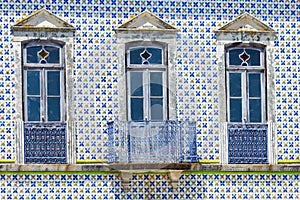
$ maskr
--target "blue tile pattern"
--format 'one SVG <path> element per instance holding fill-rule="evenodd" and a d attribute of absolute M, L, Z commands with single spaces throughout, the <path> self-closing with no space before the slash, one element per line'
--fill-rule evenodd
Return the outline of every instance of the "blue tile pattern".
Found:
<path fill-rule="evenodd" d="M 116 174 L 86 173 L 54 173 L 32 174 L 28 173 L 14 174 L 9 174 L 0 174 L 0 185 L 1 183 L 0 195 L 1 199 L 65 199 L 112 199 L 116 200 L 125 199 L 130 199 L 134 200 L 141 199 L 239 199 L 299 199 L 299 174 L 272 173 L 268 174 L 247 173 L 243 174 L 235 173 L 228 174 L 224 173 L 208 173 L 184 174 L 180 177 L 177 189 L 172 187 L 166 174 L 133 174 L 131 178 L 129 191 L 126 191 L 122 188 L 120 176 Z"/>
<path fill-rule="evenodd" d="M 107 121 L 112 121 L 118 118 L 119 113 L 118 94 L 118 66 L 117 41 L 113 29 L 132 16 L 136 15 L 146 9 L 178 28 L 177 41 L 177 109 L 178 120 L 184 120 L 197 121 L 197 149 L 200 160 L 216 160 L 220 159 L 219 136 L 219 115 L 218 102 L 223 100 L 218 99 L 218 81 L 216 51 L 216 37 L 213 31 L 243 13 L 247 12 L 270 26 L 278 32 L 274 50 L 276 94 L 276 119 L 278 152 L 277 156 L 278 160 L 300 160 L 299 125 L 299 78 L 300 66 L 299 41 L 300 3 L 295 0 L 286 1 L 258 0 L 254 1 L 216 0 L 208 0 L 204 2 L 190 1 L 155 0 L 151 1 L 119 0 L 88 0 L 84 1 L 72 0 L 16 0 L 3 0 L 0 4 L 0 136 L 0 160 L 15 160 L 15 120 L 15 66 L 15 59 L 12 49 L 12 37 L 10 26 L 25 15 L 44 7 L 76 27 L 76 33 L 74 51 L 74 95 L 77 130 L 77 160 L 99 160 L 104 159 L 107 153 Z"/>

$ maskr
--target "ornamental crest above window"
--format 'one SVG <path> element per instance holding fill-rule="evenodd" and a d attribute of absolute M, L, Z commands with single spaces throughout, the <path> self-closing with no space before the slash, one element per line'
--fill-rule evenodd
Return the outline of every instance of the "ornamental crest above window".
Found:
<path fill-rule="evenodd" d="M 72 37 L 75 31 L 75 29 L 72 25 L 58 17 L 44 8 L 41 9 L 33 12 L 29 15 L 24 18 L 20 19 L 17 23 L 12 26 L 13 35 L 16 36 L 21 36 L 44 37 Z"/>
<path fill-rule="evenodd" d="M 178 30 L 173 26 L 154 15 L 148 11 L 146 10 L 135 17 L 130 19 L 122 24 L 114 30 L 118 33 L 132 31 L 152 31 L 150 32 L 157 31 L 163 31 L 172 32 L 176 33 Z"/>
<path fill-rule="evenodd" d="M 274 40 L 276 34 L 275 30 L 270 27 L 247 13 L 245 13 L 240 16 L 226 24 L 217 30 L 215 31 L 218 40 L 222 40 L 243 41 L 252 41 L 256 42 L 261 41 L 267 41 Z"/>

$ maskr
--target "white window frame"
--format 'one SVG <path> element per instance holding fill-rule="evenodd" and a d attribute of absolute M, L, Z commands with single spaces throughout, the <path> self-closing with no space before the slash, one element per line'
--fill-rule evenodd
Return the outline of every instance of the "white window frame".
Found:
<path fill-rule="evenodd" d="M 177 120 L 176 100 L 177 101 L 176 91 L 176 87 L 177 83 L 176 81 L 177 73 L 175 67 L 177 62 L 176 57 L 176 37 L 177 29 L 174 28 L 170 30 L 166 28 L 162 28 L 158 30 L 154 29 L 148 30 L 140 29 L 136 28 L 129 28 L 125 30 L 118 28 L 116 30 L 117 43 L 118 55 L 118 71 L 119 93 L 119 114 L 117 119 L 121 121 L 128 121 L 128 111 L 127 104 L 128 106 L 127 77 L 128 49 L 136 47 L 159 47 L 163 49 L 163 65 L 165 66 L 166 88 L 167 98 L 166 102 L 167 120 Z M 153 68 L 161 69 L 161 65 L 153 65 Z M 131 65 L 132 70 L 141 66 L 135 65 Z M 155 19 L 151 17 L 144 20 Z"/>
<path fill-rule="evenodd" d="M 48 41 L 31 41 L 31 42 L 25 45 L 24 44 L 23 51 L 23 66 L 30 67 L 59 67 L 57 68 L 63 67 L 63 60 L 64 56 L 62 48 L 63 44 L 56 43 Z M 35 63 L 28 63 L 27 60 L 27 48 L 31 47 L 35 47 L 33 46 L 42 46 L 42 47 L 46 46 L 50 46 L 55 47 L 59 49 L 59 54 L 60 56 L 59 63 L 47 63 L 43 64 Z"/>
<path fill-rule="evenodd" d="M 249 88 L 249 83 L 248 74 L 255 73 L 259 73 L 261 77 L 261 121 L 253 123 L 265 123 L 267 121 L 266 116 L 266 98 L 265 94 L 266 88 L 265 74 L 266 70 L 265 65 L 265 51 L 263 46 L 257 47 L 254 45 L 237 45 L 239 46 L 227 47 L 226 50 L 226 79 L 227 107 L 227 121 L 230 123 L 252 123 L 250 120 L 249 101 L 250 97 L 248 95 Z M 242 122 L 231 122 L 230 119 L 230 80 L 229 75 L 232 73 L 241 73 L 241 81 L 242 103 Z M 235 66 L 229 64 L 229 51 L 236 49 L 251 49 L 260 51 L 260 66 Z"/>
<path fill-rule="evenodd" d="M 24 80 L 24 96 L 23 94 L 24 100 L 24 122 L 27 123 L 61 123 L 65 122 L 65 91 L 64 70 L 62 69 L 39 68 L 25 68 L 27 69 L 23 69 L 23 73 L 24 77 L 23 82 Z M 40 121 L 28 121 L 27 97 L 29 96 L 27 93 L 27 81 L 26 79 L 28 70 L 29 71 L 36 71 L 40 72 Z M 59 71 L 60 75 L 60 121 L 50 121 L 48 120 L 47 107 L 48 109 L 47 102 L 47 96 L 48 98 L 47 91 L 47 72 L 49 72 L 50 71 Z"/>
<path fill-rule="evenodd" d="M 126 59 L 127 67 L 126 65 L 127 76 L 126 74 L 127 82 L 126 90 L 127 92 L 127 120 L 131 122 L 131 105 L 130 98 L 131 100 L 130 89 L 130 79 L 129 72 L 143 72 L 143 88 L 144 104 L 143 102 L 144 108 L 144 121 L 152 120 L 151 117 L 150 94 L 150 72 L 162 72 L 163 74 L 162 78 L 163 90 L 163 120 L 167 120 L 169 115 L 168 114 L 168 95 L 167 90 L 168 86 L 167 81 L 168 81 L 167 76 L 167 69 L 168 69 L 166 60 L 167 56 L 167 48 L 166 44 L 155 42 L 134 42 L 126 44 Z M 162 50 L 162 64 L 130 64 L 130 54 L 131 50 L 139 49 L 141 48 L 158 48 Z"/>
<path fill-rule="evenodd" d="M 275 93 L 274 70 L 273 63 L 274 65 L 273 54 L 273 45 L 272 41 L 262 41 L 258 42 L 254 41 L 239 41 L 237 42 L 229 39 L 230 35 L 228 37 L 226 34 L 220 35 L 217 44 L 217 52 L 218 65 L 219 87 L 219 91 L 218 93 L 220 101 L 219 102 L 219 108 L 220 112 L 219 117 L 220 145 L 220 164 L 228 164 L 228 145 L 227 126 L 229 122 L 228 117 L 228 87 L 229 89 L 227 73 L 228 59 L 227 49 L 236 47 L 243 48 L 241 47 L 249 48 L 251 47 L 264 49 L 264 57 L 262 58 L 263 66 L 265 67 L 264 76 L 264 99 L 265 105 L 264 112 L 265 110 L 264 120 L 262 123 L 268 124 L 268 164 L 277 164 L 276 151 L 276 137 L 275 133 L 276 128 L 275 119 Z M 262 70 L 260 67 L 253 67 L 253 69 Z M 235 70 L 241 70 L 240 68 Z"/>
<path fill-rule="evenodd" d="M 166 74 L 165 70 L 151 70 L 148 68 L 144 68 L 146 69 L 132 70 L 128 70 L 127 73 L 127 94 L 128 100 L 127 98 L 128 106 L 128 121 L 132 121 L 131 116 L 131 103 L 130 86 L 130 77 L 129 73 L 132 72 L 139 72 L 143 73 L 143 97 L 144 119 L 142 120 L 146 121 L 150 120 L 150 121 L 154 120 L 151 117 L 151 107 L 150 84 L 150 73 L 153 72 L 160 72 L 162 73 L 163 93 L 163 97 L 162 95 L 163 101 L 163 119 L 161 120 L 166 120 L 168 116 L 167 107 L 167 97 L 166 78 Z"/>
<path fill-rule="evenodd" d="M 61 44 L 48 41 L 31 41 L 28 43 L 23 45 L 23 64 L 22 68 L 23 72 L 23 95 L 24 101 L 23 99 L 24 105 L 23 104 L 24 112 L 24 122 L 29 123 L 60 123 L 65 122 L 65 82 L 64 77 L 65 72 L 64 71 L 65 69 L 63 61 L 64 56 L 63 53 L 63 45 Z M 47 71 L 60 71 L 60 121 L 48 121 L 47 108 Z M 28 121 L 27 97 L 27 79 L 26 81 L 28 71 L 40 71 L 40 121 Z M 59 57 L 60 59 L 58 64 L 46 63 L 47 64 L 33 63 L 27 63 L 27 47 L 33 47 L 37 46 L 51 46 L 59 48 Z"/>

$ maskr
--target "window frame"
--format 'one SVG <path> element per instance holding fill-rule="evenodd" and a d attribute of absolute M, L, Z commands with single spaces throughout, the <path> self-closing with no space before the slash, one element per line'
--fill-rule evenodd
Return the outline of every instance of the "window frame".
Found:
<path fill-rule="evenodd" d="M 23 119 L 25 123 L 54 123 L 52 124 L 58 123 L 62 123 L 66 121 L 66 114 L 65 105 L 66 101 L 65 92 L 66 85 L 65 78 L 65 69 L 63 61 L 64 56 L 63 53 L 64 46 L 58 42 L 56 43 L 52 41 L 30 41 L 29 43 L 25 43 L 22 48 L 23 61 L 22 64 L 23 89 Z M 28 121 L 28 115 L 27 96 L 28 98 L 27 89 L 27 71 L 40 71 L 40 121 Z M 60 121 L 48 121 L 47 98 L 48 100 L 47 87 L 47 71 L 59 71 L 60 75 Z M 27 48 L 35 46 L 51 46 L 59 48 L 60 60 L 58 64 L 54 63 L 48 63 L 44 64 L 38 63 L 27 63 Z"/>
<path fill-rule="evenodd" d="M 132 120 L 131 109 L 131 99 L 132 95 L 130 94 L 131 82 L 131 78 L 129 74 L 129 73 L 134 72 L 141 72 L 143 77 L 143 118 L 145 118 L 141 121 L 148 121 L 148 120 L 152 121 L 156 121 L 158 120 L 153 120 L 151 116 L 151 108 L 150 79 L 150 73 L 155 72 L 161 72 L 162 74 L 162 86 L 163 92 L 162 96 L 163 102 L 163 109 L 162 113 L 163 115 L 163 119 L 161 120 L 166 120 L 168 115 L 167 108 L 167 89 L 165 85 L 166 85 L 166 74 L 165 70 L 150 70 L 147 68 L 145 69 L 141 69 L 129 70 L 127 76 L 127 89 L 128 115 L 128 120 L 130 121 L 135 121 L 133 120 Z"/>
<path fill-rule="evenodd" d="M 162 72 L 162 81 L 163 97 L 162 95 L 163 101 L 163 120 L 167 120 L 169 115 L 168 110 L 168 89 L 167 64 L 167 49 L 166 44 L 153 42 L 133 42 L 126 45 L 126 56 L 125 54 L 126 61 L 126 89 L 127 111 L 127 120 L 132 122 L 131 104 L 130 83 L 131 81 L 130 76 L 130 72 L 142 72 L 143 76 L 143 110 L 144 108 L 143 117 L 144 118 L 142 121 L 149 121 L 147 120 L 153 121 L 151 118 L 151 111 L 150 80 L 150 76 L 151 72 Z M 162 50 L 162 64 L 130 64 L 130 51 L 140 48 L 158 48 Z M 156 121 L 158 120 L 153 120 Z"/>
<path fill-rule="evenodd" d="M 63 52 L 63 44 L 59 44 L 58 42 L 48 41 L 31 41 L 30 43 L 24 44 L 22 49 L 23 51 L 23 68 L 24 66 L 29 67 L 59 67 L 57 68 L 63 67 L 64 63 L 63 62 L 64 59 L 62 58 L 64 57 Z M 27 48 L 31 47 L 35 47 L 33 46 L 49 46 L 59 48 L 59 53 L 60 57 L 59 59 L 59 63 L 47 63 L 43 64 L 37 63 L 28 63 L 27 60 Z"/>
<path fill-rule="evenodd" d="M 266 54 L 264 45 L 256 44 L 237 44 L 239 45 L 233 44 L 235 45 L 230 45 L 225 47 L 226 57 L 226 78 L 225 76 L 226 82 L 226 103 L 227 107 L 226 112 L 227 123 L 267 123 L 267 94 L 266 96 L 267 86 L 266 78 L 267 70 L 265 64 L 265 56 Z M 261 84 L 261 122 L 250 122 L 249 93 L 249 81 L 248 74 L 252 73 L 259 73 L 261 78 L 260 82 Z M 242 104 L 242 117 L 241 122 L 232 122 L 230 119 L 230 82 L 229 77 L 231 73 L 241 73 L 241 82 Z M 235 49 L 249 49 L 256 50 L 260 51 L 260 66 L 245 66 L 229 65 L 229 51 Z"/>
<path fill-rule="evenodd" d="M 61 123 L 65 122 L 65 91 L 65 85 L 64 70 L 55 68 L 56 69 L 50 68 L 38 68 L 34 67 L 36 68 L 24 68 L 23 71 L 24 81 L 23 85 L 24 85 L 23 89 L 24 107 L 24 114 L 23 118 L 25 123 Z M 40 120 L 38 121 L 29 121 L 28 118 L 28 112 L 27 97 L 29 96 L 27 93 L 27 79 L 26 81 L 28 71 L 36 71 L 40 72 Z M 60 100 L 60 120 L 58 121 L 49 121 L 48 118 L 48 101 L 47 101 L 49 96 L 47 93 L 47 72 L 49 72 L 50 71 L 58 71 L 60 74 L 60 96 L 59 94 Z"/>

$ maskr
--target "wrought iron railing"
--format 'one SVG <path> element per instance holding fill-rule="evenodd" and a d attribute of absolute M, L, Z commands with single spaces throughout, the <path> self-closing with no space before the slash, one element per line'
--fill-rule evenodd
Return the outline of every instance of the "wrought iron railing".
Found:
<path fill-rule="evenodd" d="M 228 134 L 228 163 L 243 164 L 263 164 L 268 163 L 268 139 L 267 135 L 268 131 L 268 124 L 227 124 Z"/>
<path fill-rule="evenodd" d="M 166 163 L 189 162 L 197 162 L 196 137 L 196 129 L 195 122 L 168 121 L 156 122 L 147 121 L 143 122 L 121 121 L 117 121 L 108 123 L 108 161 L 115 163 L 117 162 L 122 163 Z"/>
<path fill-rule="evenodd" d="M 24 123 L 24 158 L 25 163 L 44 164 L 67 163 L 66 140 L 66 123 L 60 124 L 34 124 L 30 123 L 30 124 Z"/>

